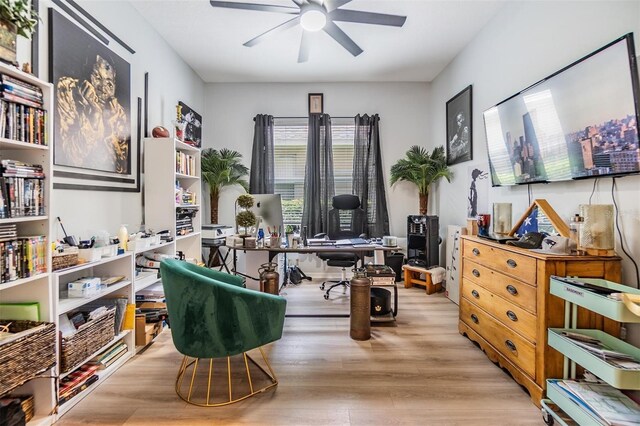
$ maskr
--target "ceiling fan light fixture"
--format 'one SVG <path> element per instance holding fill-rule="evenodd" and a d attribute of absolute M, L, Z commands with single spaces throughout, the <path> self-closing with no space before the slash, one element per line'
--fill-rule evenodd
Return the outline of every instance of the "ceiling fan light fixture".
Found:
<path fill-rule="evenodd" d="M 327 18 L 326 14 L 319 10 L 307 10 L 302 14 L 300 19 L 300 23 L 304 30 L 314 32 L 322 30 L 325 26 L 327 22 Z"/>

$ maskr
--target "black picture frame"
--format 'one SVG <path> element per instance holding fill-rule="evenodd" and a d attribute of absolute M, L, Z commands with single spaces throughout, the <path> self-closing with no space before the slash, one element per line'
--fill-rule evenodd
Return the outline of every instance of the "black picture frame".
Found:
<path fill-rule="evenodd" d="M 452 165 L 473 160 L 472 137 L 472 126 L 473 122 L 472 117 L 472 85 L 469 85 L 449 100 L 446 104 L 446 159 L 447 165 Z"/>
<path fill-rule="evenodd" d="M 181 108 L 181 119 L 186 121 L 187 123 L 184 134 L 184 142 L 199 148 L 201 147 L 202 137 L 202 116 L 188 106 L 183 101 L 179 101 L 179 105 Z"/>
<path fill-rule="evenodd" d="M 324 102 L 322 93 L 308 93 L 308 108 L 309 114 L 324 114 Z"/>
<path fill-rule="evenodd" d="M 131 92 L 131 67 L 129 63 L 80 26 L 55 9 L 49 8 L 49 78 L 55 87 L 54 100 L 54 110 L 51 114 L 54 124 L 54 132 L 52 140 L 54 163 L 54 188 L 130 192 L 140 192 L 140 150 L 139 141 L 133 141 L 134 133 Z M 62 121 L 74 114 L 83 116 L 83 100 L 92 93 L 88 88 L 94 87 L 93 93 L 98 93 L 99 85 L 110 79 L 115 87 L 110 99 L 103 100 L 96 95 L 93 100 L 100 103 L 111 120 L 103 119 L 104 134 L 91 139 L 88 129 L 101 128 L 90 120 L 93 116 L 86 115 L 86 120 Z M 84 131 L 80 123 L 92 123 Z M 104 135 L 109 135 L 110 144 Z"/>

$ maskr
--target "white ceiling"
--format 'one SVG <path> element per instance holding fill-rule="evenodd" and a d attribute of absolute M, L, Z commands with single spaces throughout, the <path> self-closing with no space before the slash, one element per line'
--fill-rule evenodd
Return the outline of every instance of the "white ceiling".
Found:
<path fill-rule="evenodd" d="M 311 82 L 430 81 L 468 44 L 506 1 L 470 0 L 354 0 L 341 8 L 408 16 L 405 25 L 401 28 L 351 23 L 337 23 L 365 52 L 355 58 L 323 31 L 309 34 L 313 36 L 308 63 L 297 63 L 298 51 L 302 30 L 299 26 L 280 33 L 253 47 L 244 47 L 243 43 L 289 19 L 291 15 L 244 10 L 212 8 L 207 0 L 131 0 L 134 6 L 205 82 Z M 248 0 L 245 2 L 294 6 L 293 0 Z"/>

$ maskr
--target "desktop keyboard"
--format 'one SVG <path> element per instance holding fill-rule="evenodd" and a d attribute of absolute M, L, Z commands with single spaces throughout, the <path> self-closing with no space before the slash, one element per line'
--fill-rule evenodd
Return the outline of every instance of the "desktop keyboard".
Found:
<path fill-rule="evenodd" d="M 336 246 L 345 245 L 361 245 L 368 244 L 368 241 L 362 238 L 355 238 L 351 239 L 345 239 L 337 240 L 335 243 Z"/>

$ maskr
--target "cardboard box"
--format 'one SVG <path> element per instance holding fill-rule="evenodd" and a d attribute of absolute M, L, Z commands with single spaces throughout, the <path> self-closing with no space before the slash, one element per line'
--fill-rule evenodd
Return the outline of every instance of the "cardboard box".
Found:
<path fill-rule="evenodd" d="M 101 282 L 100 278 L 96 277 L 90 278 L 83 278 L 67 284 L 68 294 L 68 298 L 87 298 L 91 297 L 95 295 L 99 292 L 100 288 Z"/>
<path fill-rule="evenodd" d="M 162 321 L 154 323 L 145 323 L 145 314 L 137 314 L 135 324 L 136 322 L 135 333 L 135 346 L 145 346 L 151 343 L 156 336 L 162 331 Z"/>

